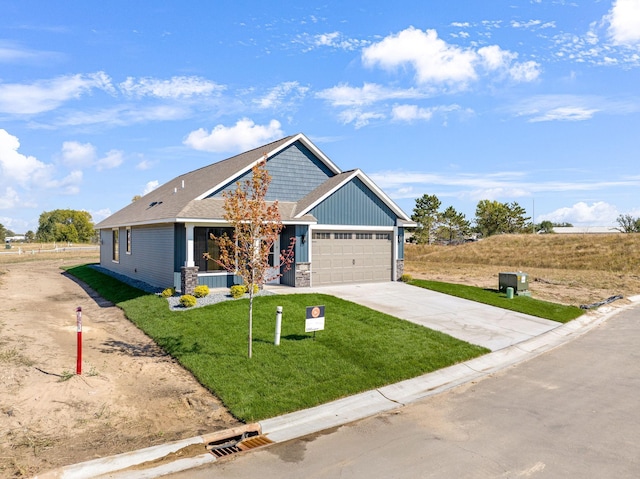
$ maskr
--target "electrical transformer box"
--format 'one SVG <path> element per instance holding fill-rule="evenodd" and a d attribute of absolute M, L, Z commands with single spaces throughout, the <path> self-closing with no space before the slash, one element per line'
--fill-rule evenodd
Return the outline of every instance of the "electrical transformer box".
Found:
<path fill-rule="evenodd" d="M 529 274 L 522 272 L 504 272 L 499 274 L 499 290 L 505 293 L 508 287 L 513 288 L 515 294 L 524 295 L 529 295 Z"/>

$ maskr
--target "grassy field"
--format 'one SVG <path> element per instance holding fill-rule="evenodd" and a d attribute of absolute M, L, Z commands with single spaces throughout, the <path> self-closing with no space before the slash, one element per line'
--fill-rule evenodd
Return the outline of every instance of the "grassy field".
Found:
<path fill-rule="evenodd" d="M 166 300 L 130 287 L 87 266 L 69 267 L 68 272 L 86 282 L 103 296 L 121 307 L 129 319 L 190 371 L 206 387 L 218 396 L 234 416 L 244 421 L 253 421 L 313 406 L 430 372 L 489 352 L 484 348 L 469 344 L 446 335 L 331 296 L 315 294 L 256 297 L 254 306 L 253 359 L 247 359 L 247 324 L 248 300 L 229 301 L 201 308 L 177 312 L 170 311 Z M 305 307 L 323 304 L 326 309 L 325 330 L 317 333 L 315 338 L 304 330 Z M 281 344 L 274 347 L 275 310 L 278 305 L 284 309 Z"/>
<path fill-rule="evenodd" d="M 32 262 L 48 260 L 62 259 L 66 260 L 71 259 L 77 262 L 99 262 L 99 245 L 93 244 L 76 244 L 68 245 L 64 243 L 12 243 L 10 249 L 6 249 L 4 245 L 0 245 L 0 265 L 16 263 Z"/>
<path fill-rule="evenodd" d="M 485 289 L 471 286 L 415 279 L 408 282 L 412 285 L 493 306 L 563 323 L 570 321 L 584 314 L 584 310 L 573 306 L 568 306 L 540 300 L 525 296 L 516 296 L 509 300 L 505 294 L 493 289 Z"/>
<path fill-rule="evenodd" d="M 640 294 L 640 234 L 596 234 L 564 235 L 550 234 L 546 235 L 505 235 L 495 236 L 476 242 L 455 246 L 427 245 L 406 245 L 405 256 L 405 272 L 420 279 L 461 284 L 494 289 L 498 287 L 498 272 L 523 271 L 528 273 L 534 298 L 575 306 L 596 302 L 618 294 L 628 296 Z"/>

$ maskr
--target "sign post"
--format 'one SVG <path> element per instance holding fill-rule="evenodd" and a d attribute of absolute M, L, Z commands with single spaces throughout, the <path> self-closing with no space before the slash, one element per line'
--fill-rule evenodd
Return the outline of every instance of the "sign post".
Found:
<path fill-rule="evenodd" d="M 81 376 L 82 362 L 82 311 L 81 307 L 77 307 L 76 311 L 77 327 L 77 359 L 76 374 Z"/>
<path fill-rule="evenodd" d="M 314 333 L 313 337 L 315 341 L 315 335 L 316 331 L 324 330 L 325 316 L 325 306 L 315 306 L 307 307 L 306 311 L 305 332 L 312 332 Z"/>

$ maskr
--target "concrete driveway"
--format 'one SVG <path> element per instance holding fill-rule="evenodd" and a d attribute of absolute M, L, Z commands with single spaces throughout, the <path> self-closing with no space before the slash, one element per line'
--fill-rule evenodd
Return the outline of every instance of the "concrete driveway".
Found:
<path fill-rule="evenodd" d="M 494 351 L 516 344 L 558 327 L 560 323 L 498 308 L 462 299 L 413 286 L 400 282 L 388 282 L 384 283 L 370 283 L 301 288 L 267 287 L 276 293 L 307 293 L 314 292 L 332 295 L 445 333 L 462 340 L 485 347 Z"/>

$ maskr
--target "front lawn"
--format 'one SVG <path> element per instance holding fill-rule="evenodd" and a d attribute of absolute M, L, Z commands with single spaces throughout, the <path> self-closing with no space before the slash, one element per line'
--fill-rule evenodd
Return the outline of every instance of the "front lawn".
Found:
<path fill-rule="evenodd" d="M 253 359 L 247 359 L 247 332 L 248 300 L 228 301 L 205 307 L 176 312 L 170 311 L 166 300 L 130 287 L 85 265 L 66 269 L 69 273 L 87 283 L 106 299 L 111 300 L 123 309 L 128 318 L 185 367 L 206 387 L 218 396 L 234 416 L 241 420 L 249 422 L 315 406 L 326 402 L 414 377 L 487 353 L 487 349 L 458 340 L 449 336 L 328 295 L 312 294 L 263 296 L 254 298 Z M 325 305 L 325 330 L 317 332 L 314 340 L 313 333 L 305 333 L 305 307 L 314 305 Z M 280 346 L 274 346 L 275 316 L 276 306 L 283 306 L 283 320 Z"/>
<path fill-rule="evenodd" d="M 425 280 L 414 279 L 409 281 L 409 284 L 458 297 L 518 312 L 555 321 L 565 323 L 584 314 L 584 310 L 574 306 L 568 306 L 535 299 L 527 296 L 516 296 L 512 299 L 508 299 L 505 294 L 500 292 L 471 286 Z"/>

